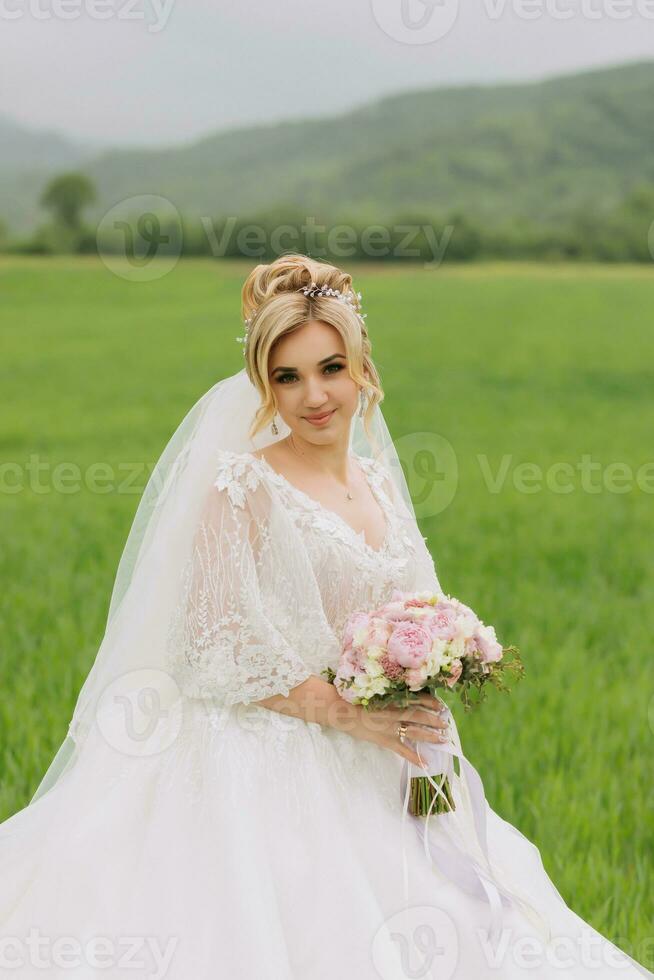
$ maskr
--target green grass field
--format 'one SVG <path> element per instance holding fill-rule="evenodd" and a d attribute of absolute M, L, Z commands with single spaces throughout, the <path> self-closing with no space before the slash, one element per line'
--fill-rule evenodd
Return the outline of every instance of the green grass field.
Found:
<path fill-rule="evenodd" d="M 654 968 L 654 826 L 652 637 L 654 633 L 654 332 L 654 269 L 538 266 L 444 267 L 440 270 L 352 266 L 386 394 L 384 412 L 394 437 L 431 432 L 449 440 L 458 466 L 458 483 L 450 505 L 422 520 L 442 585 L 496 625 L 499 638 L 520 648 L 527 674 L 510 695 L 491 693 L 483 711 L 457 716 L 465 750 L 483 777 L 490 805 L 538 845 L 552 880 L 576 912 L 650 968 Z M 1 595 L 0 818 L 25 806 L 65 734 L 77 693 L 101 640 L 115 570 L 147 472 L 187 409 L 215 380 L 241 369 L 240 287 L 251 263 L 183 262 L 158 282 L 130 283 L 111 275 L 98 260 L 0 259 L 2 370 L 2 513 Z M 112 467 L 107 493 L 77 484 L 99 463 Z M 551 484 L 561 463 L 569 463 L 569 492 L 558 492 Z M 505 463 L 505 481 L 493 489 L 488 480 Z M 595 465 L 588 483 L 579 469 L 585 456 Z"/>

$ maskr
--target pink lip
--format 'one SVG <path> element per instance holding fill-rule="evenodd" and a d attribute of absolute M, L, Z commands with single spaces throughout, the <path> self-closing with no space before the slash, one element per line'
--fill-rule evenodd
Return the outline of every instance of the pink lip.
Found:
<path fill-rule="evenodd" d="M 317 425 L 323 424 L 329 420 L 333 414 L 335 410 L 332 411 L 319 416 L 306 417 L 306 420 L 312 424 Z"/>

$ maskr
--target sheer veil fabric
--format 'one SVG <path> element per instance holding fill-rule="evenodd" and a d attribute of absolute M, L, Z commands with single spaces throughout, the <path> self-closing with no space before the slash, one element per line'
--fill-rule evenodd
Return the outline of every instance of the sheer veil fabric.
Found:
<path fill-rule="evenodd" d="M 167 444 L 150 477 L 138 507 L 117 569 L 104 635 L 94 663 L 79 694 L 66 737 L 30 802 L 36 802 L 74 766 L 90 730 L 101 719 L 110 726 L 112 722 L 106 715 L 115 699 L 112 693 L 119 689 L 121 699 L 141 695 L 150 671 L 164 715 L 167 699 L 177 700 L 179 693 L 175 684 L 168 685 L 170 633 L 184 593 L 184 574 L 197 543 L 198 529 L 207 518 L 216 531 L 229 515 L 218 512 L 219 504 L 213 489 L 220 452 L 254 452 L 284 438 L 290 430 L 281 419 L 274 439 L 265 431 L 252 440 L 247 436 L 261 397 L 243 369 L 218 382 L 191 408 Z M 278 503 L 261 492 L 254 504 L 260 511 L 275 538 L 267 550 L 277 568 L 270 567 L 271 575 L 284 569 L 292 576 L 292 608 L 303 608 L 316 631 L 312 646 L 323 644 L 326 654 L 337 652 L 338 640 L 322 617 L 318 594 L 312 590 L 303 540 Z M 410 536 L 417 535 L 425 552 L 424 541 L 418 529 L 407 483 L 381 408 L 377 405 L 367 433 L 358 413 L 351 419 L 350 452 L 382 461 L 393 481 L 393 503 Z M 283 605 L 289 590 L 277 589 L 265 625 L 290 651 L 296 618 Z M 246 689 L 232 693 L 242 703 L 275 693 L 272 678 L 265 692 L 249 697 Z M 240 530 L 236 521 L 223 531 L 237 537 Z M 286 634 L 275 632 L 275 615 Z M 162 672 L 161 683 L 156 682 L 156 672 Z M 279 675 L 279 691 L 286 687 Z M 271 584 L 282 579 L 270 577 Z"/>

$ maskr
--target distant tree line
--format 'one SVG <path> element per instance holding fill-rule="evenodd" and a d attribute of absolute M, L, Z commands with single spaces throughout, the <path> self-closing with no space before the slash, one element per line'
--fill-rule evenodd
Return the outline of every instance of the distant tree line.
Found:
<path fill-rule="evenodd" d="M 97 191 L 88 177 L 80 173 L 66 173 L 52 179 L 44 189 L 39 204 L 50 213 L 50 219 L 26 239 L 13 240 L 6 224 L 0 219 L 0 251 L 18 254 L 126 254 L 132 257 L 175 254 L 221 258 L 247 258 L 265 262 L 288 250 L 298 250 L 336 262 L 349 260 L 428 263 L 461 262 L 490 259 L 572 260 L 614 262 L 651 262 L 654 258 L 654 184 L 644 184 L 628 193 L 616 208 L 588 207 L 572 212 L 556 223 L 542 224 L 514 217 L 492 225 L 462 212 L 437 215 L 416 212 L 398 213 L 386 221 L 355 216 L 328 221 L 285 207 L 238 217 L 171 217 L 170 213 L 144 215 L 136 213 L 122 219 L 94 225 L 83 220 L 83 211 L 97 200 Z"/>

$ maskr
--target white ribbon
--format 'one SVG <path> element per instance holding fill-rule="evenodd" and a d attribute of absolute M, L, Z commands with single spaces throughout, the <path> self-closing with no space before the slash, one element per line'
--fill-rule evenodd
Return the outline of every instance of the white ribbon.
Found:
<path fill-rule="evenodd" d="M 427 763 L 428 769 L 423 771 L 406 760 L 402 771 L 400 792 L 403 797 L 402 832 L 402 853 L 405 905 L 409 904 L 407 859 L 405 849 L 405 830 L 410 791 L 411 769 L 416 768 L 416 775 L 426 777 L 436 793 L 424 818 L 415 815 L 414 825 L 422 839 L 427 860 L 463 889 L 476 895 L 484 893 L 490 905 L 489 936 L 490 941 L 498 940 L 502 924 L 502 898 L 520 908 L 548 944 L 553 936 L 550 924 L 543 914 L 525 898 L 499 880 L 496 872 L 492 870 L 488 850 L 486 820 L 486 800 L 482 780 L 477 771 L 465 756 L 457 737 L 456 746 L 450 743 L 438 745 L 430 742 L 420 742 L 420 749 L 416 743 L 416 750 L 421 761 Z M 446 774 L 453 792 L 455 783 L 454 757 L 459 759 L 460 771 L 469 794 L 475 831 L 481 862 L 453 839 L 447 821 L 457 814 L 457 810 L 444 814 L 435 814 L 433 819 L 446 818 L 438 828 L 445 832 L 447 839 L 446 846 L 436 844 L 429 832 L 429 818 L 438 794 L 447 800 L 439 784 L 428 773 Z M 424 832 L 420 827 L 424 819 Z"/>

